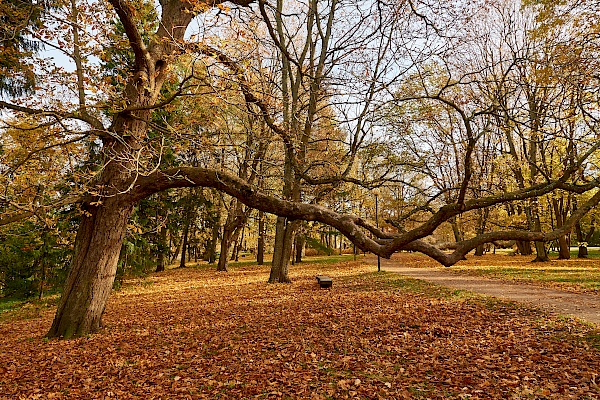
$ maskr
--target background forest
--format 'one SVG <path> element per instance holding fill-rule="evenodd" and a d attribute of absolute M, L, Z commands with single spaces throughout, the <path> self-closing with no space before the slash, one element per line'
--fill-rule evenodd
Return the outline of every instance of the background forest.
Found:
<path fill-rule="evenodd" d="M 222 272 L 241 255 L 255 257 L 259 264 L 272 259 L 270 282 L 289 282 L 289 262 L 301 261 L 303 254 L 369 251 L 386 257 L 399 250 L 419 251 L 449 267 L 473 250 L 477 256 L 492 248 L 504 247 L 546 262 L 551 243 L 562 258 L 570 257 L 570 246 L 579 246 L 579 257 L 587 256 L 587 246 L 600 244 L 595 225 L 598 201 L 599 26 L 597 3 L 589 1 L 540 2 L 487 1 L 433 4 L 417 1 L 194 1 L 49 1 L 11 0 L 0 4 L 0 120 L 0 297 L 35 297 L 66 286 L 50 336 L 80 335 L 98 326 L 109 290 L 125 274 L 165 270 L 167 265 L 206 261 Z M 79 304 L 78 291 L 94 293 L 92 304 Z M 84 322 L 85 308 L 97 316 Z"/>

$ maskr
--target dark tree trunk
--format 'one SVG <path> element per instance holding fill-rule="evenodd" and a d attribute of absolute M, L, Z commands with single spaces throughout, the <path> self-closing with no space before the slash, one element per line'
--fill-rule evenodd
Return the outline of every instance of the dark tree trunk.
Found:
<path fill-rule="evenodd" d="M 209 264 L 214 264 L 216 261 L 216 248 L 221 226 L 220 225 L 220 210 L 217 210 L 217 213 L 215 217 L 213 222 L 211 239 L 207 247 L 207 260 Z"/>
<path fill-rule="evenodd" d="M 456 216 L 450 219 L 449 222 L 451 225 L 453 232 L 455 242 L 459 242 L 463 240 L 463 236 L 460 230 L 460 229 L 457 218 Z"/>
<path fill-rule="evenodd" d="M 114 281 L 119 256 L 126 230 L 127 223 L 133 211 L 133 204 L 125 204 L 116 196 L 104 199 L 103 204 L 98 207 L 88 206 L 86 211 L 82 218 L 75 242 L 74 256 L 71 267 L 51 329 L 46 336 L 51 338 L 56 337 L 68 338 L 80 336 L 95 332 L 101 327 L 101 318 Z"/>
<path fill-rule="evenodd" d="M 264 265 L 264 259 L 265 237 L 265 229 L 264 216 L 264 212 L 259 211 L 258 216 L 259 221 L 258 222 L 258 233 L 257 256 L 257 265 Z"/>
<path fill-rule="evenodd" d="M 489 214 L 489 209 L 479 210 L 478 213 L 477 229 L 476 230 L 477 235 L 484 234 Z M 483 244 L 476 247 L 475 256 L 483 256 L 485 252 L 485 247 Z"/>
<path fill-rule="evenodd" d="M 281 268 L 281 264 L 283 259 L 284 245 L 286 226 L 286 218 L 282 217 L 278 217 L 276 223 L 276 228 L 274 246 L 272 262 L 270 274 L 268 282 L 271 283 L 275 283 L 279 282 L 279 277 Z"/>
<path fill-rule="evenodd" d="M 301 263 L 302 261 L 303 250 L 305 245 L 305 236 L 303 235 L 296 235 L 295 256 L 295 262 L 297 263 Z"/>
<path fill-rule="evenodd" d="M 244 218 L 244 221 L 242 226 L 241 227 L 241 231 L 238 235 L 239 237 L 240 238 L 236 240 L 236 246 L 234 247 L 233 258 L 234 261 L 237 262 L 239 261 L 239 254 L 241 249 L 243 249 L 243 245 L 245 232 L 245 226 L 246 218 Z M 238 228 L 239 232 L 240 228 Z"/>
<path fill-rule="evenodd" d="M 190 225 L 190 220 L 189 215 L 186 215 L 186 219 L 184 223 L 184 228 L 182 238 L 181 254 L 179 268 L 185 268 L 186 264 L 186 255 L 188 244 L 188 236 Z"/>
<path fill-rule="evenodd" d="M 246 221 L 246 215 L 242 209 L 242 204 L 237 199 L 233 199 L 230 203 L 229 208 L 229 212 L 225 223 L 223 226 L 223 230 L 217 271 L 227 272 L 230 251 L 233 243 L 234 247 L 232 254 L 234 258 L 237 244 L 237 240 L 240 234 L 242 228 Z"/>
<path fill-rule="evenodd" d="M 231 254 L 230 261 L 238 261 L 239 259 L 240 239 L 239 241 L 238 236 L 242 236 L 238 233 L 240 231 L 238 230 L 235 235 L 235 237 L 233 243 L 233 249 Z"/>
<path fill-rule="evenodd" d="M 484 254 L 484 245 L 479 245 L 478 247 L 477 245 L 474 255 L 477 256 L 483 256 Z"/>
<path fill-rule="evenodd" d="M 590 229 L 585 237 L 584 236 L 581 224 L 581 220 L 576 222 L 575 227 L 576 236 L 578 243 L 578 258 L 588 258 L 588 250 L 587 246 L 589 241 L 593 235 L 595 228 L 595 221 L 593 217 L 590 225 Z M 575 197 L 573 200 L 573 212 L 577 212 L 577 200 Z"/>
<path fill-rule="evenodd" d="M 297 221 L 290 222 L 285 219 L 287 218 L 278 218 L 276 230 L 276 237 L 270 276 L 268 283 L 290 283 L 291 281 L 289 277 L 289 266 L 292 250 L 292 246 L 297 223 Z M 282 236 L 278 242 L 277 238 L 278 234 Z"/>
<path fill-rule="evenodd" d="M 550 261 L 547 251 L 545 242 L 537 241 L 535 243 L 536 254 L 536 258 L 531 262 L 546 262 Z M 533 208 L 533 219 L 534 227 L 533 232 L 541 232 L 541 223 L 538 212 L 537 206 L 538 205 L 534 204 Z"/>
<path fill-rule="evenodd" d="M 518 251 L 521 255 L 525 255 L 528 256 L 533 254 L 532 250 L 531 243 L 530 241 L 517 240 L 515 243 L 517 247 Z"/>
<path fill-rule="evenodd" d="M 159 232 L 159 237 L 157 261 L 156 272 L 160 272 L 165 271 L 167 255 L 168 255 L 167 238 L 167 226 L 162 226 Z"/>
<path fill-rule="evenodd" d="M 554 197 L 553 196 L 552 202 L 556 223 L 557 228 L 561 228 L 564 224 L 566 218 L 566 214 L 562 197 L 560 200 Z M 563 235 L 558 238 L 559 254 L 557 259 L 570 259 L 570 244 L 567 239 L 567 235 Z"/>
<path fill-rule="evenodd" d="M 232 243 L 234 239 L 234 227 L 230 224 L 226 223 L 223 227 L 222 237 L 220 247 L 220 252 L 217 267 L 217 271 L 223 272 L 227 272 L 228 263 L 229 259 L 228 257 L 230 248 Z"/>
<path fill-rule="evenodd" d="M 566 236 L 561 236 L 558 238 L 558 242 L 559 250 L 558 259 L 564 259 L 562 260 L 570 259 L 570 247 L 568 243 L 567 238 Z"/>

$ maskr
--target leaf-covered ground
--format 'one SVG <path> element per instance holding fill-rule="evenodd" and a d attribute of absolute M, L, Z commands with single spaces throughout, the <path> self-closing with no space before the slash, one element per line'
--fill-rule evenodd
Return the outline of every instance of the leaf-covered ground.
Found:
<path fill-rule="evenodd" d="M 131 282 L 112 296 L 104 318 L 106 327 L 98 334 L 70 341 L 47 341 L 41 338 L 51 323 L 53 308 L 25 311 L 2 317 L 0 324 L 0 398 L 5 399 L 106 399 L 286 398 L 441 399 L 513 399 L 600 399 L 600 354 L 597 331 L 569 320 L 557 320 L 517 306 L 401 278 L 390 273 L 373 273 L 373 267 L 351 263 L 292 266 L 293 285 L 267 285 L 268 267 L 242 266 L 225 275 L 206 269 L 173 270 Z M 332 290 L 319 290 L 314 275 L 325 272 L 335 279 Z"/>

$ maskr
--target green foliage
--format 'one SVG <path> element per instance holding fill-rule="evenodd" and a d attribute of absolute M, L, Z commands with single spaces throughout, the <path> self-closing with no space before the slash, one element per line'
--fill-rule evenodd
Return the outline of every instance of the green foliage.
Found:
<path fill-rule="evenodd" d="M 128 73 L 134 69 L 134 54 L 129 44 L 124 27 L 120 20 L 116 19 L 110 22 L 114 28 L 114 33 L 110 36 L 111 44 L 102 53 L 102 61 L 105 72 L 105 76 L 111 79 L 111 83 L 117 90 L 122 90 Z M 140 32 L 144 32 L 143 38 L 148 45 L 150 37 L 149 32 L 155 32 L 157 25 L 157 14 L 153 3 L 143 0 L 135 0 L 130 3 L 135 7 L 137 13 L 140 13 L 146 17 L 137 19 L 139 23 Z"/>
<path fill-rule="evenodd" d="M 35 85 L 35 75 L 32 65 L 27 63 L 26 57 L 41 49 L 39 43 L 30 40 L 27 35 L 27 28 L 40 27 L 40 19 L 45 3 L 28 0 L 3 0 L 0 4 L 0 95 L 18 96 L 27 93 L 31 93 Z"/>
<path fill-rule="evenodd" d="M 318 253 L 323 254 L 329 255 L 333 254 L 333 249 L 327 246 L 322 243 L 317 239 L 310 237 L 306 237 L 306 243 L 308 247 L 315 249 Z"/>
<path fill-rule="evenodd" d="M 52 233 L 37 226 L 31 222 L 27 222 L 15 227 L 10 231 L 0 235 L 2 242 L 0 246 L 0 297 L 19 299 L 29 298 L 47 290 L 53 291 L 61 287 L 66 276 L 66 272 L 70 257 L 70 249 L 60 242 L 60 234 L 56 232 Z"/>

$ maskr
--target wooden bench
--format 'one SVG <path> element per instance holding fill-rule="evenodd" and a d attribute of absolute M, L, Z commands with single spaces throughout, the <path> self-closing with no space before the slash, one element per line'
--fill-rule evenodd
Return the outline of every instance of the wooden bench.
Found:
<path fill-rule="evenodd" d="M 332 286 L 332 278 L 327 276 L 317 275 L 316 278 L 320 286 L 320 288 L 331 288 Z"/>

